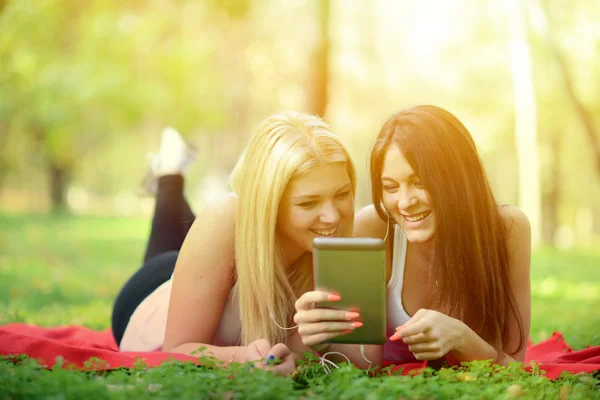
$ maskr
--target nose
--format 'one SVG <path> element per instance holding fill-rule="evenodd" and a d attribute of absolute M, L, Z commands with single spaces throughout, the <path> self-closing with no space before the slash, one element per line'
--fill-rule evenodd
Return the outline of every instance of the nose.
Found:
<path fill-rule="evenodd" d="M 331 202 L 327 202 L 323 207 L 320 216 L 320 221 L 325 224 L 336 224 L 340 218 L 340 214 L 338 208 Z"/>
<path fill-rule="evenodd" d="M 398 207 L 400 210 L 404 210 L 408 209 L 412 206 L 416 205 L 418 201 L 414 192 L 409 188 L 401 188 L 398 192 Z"/>

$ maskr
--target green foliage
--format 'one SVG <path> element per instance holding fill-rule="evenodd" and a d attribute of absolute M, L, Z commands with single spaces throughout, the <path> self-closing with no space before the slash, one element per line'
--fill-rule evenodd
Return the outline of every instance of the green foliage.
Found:
<path fill-rule="evenodd" d="M 422 374 L 415 377 L 383 374 L 375 377 L 366 376 L 365 372 L 346 364 L 327 376 L 314 359 L 304 364 L 296 378 L 275 376 L 271 373 L 237 363 L 226 369 L 216 369 L 206 365 L 199 366 L 192 363 L 167 362 L 158 367 L 146 370 L 132 369 L 122 369 L 104 372 L 90 372 L 72 371 L 59 368 L 48 370 L 39 367 L 35 361 L 24 356 L 14 359 L 0 358 L 0 397 L 30 398 L 59 396 L 64 399 L 77 398 L 92 394 L 94 398 L 201 398 L 221 399 L 225 398 L 266 399 L 279 398 L 368 399 L 471 398 L 490 399 L 522 397 L 527 398 L 549 398 L 592 399 L 599 398 L 599 379 L 586 375 L 564 375 L 556 381 L 550 381 L 542 376 L 528 374 L 516 364 L 506 368 L 495 368 L 484 362 L 467 363 L 460 369 L 427 370 Z"/>
<path fill-rule="evenodd" d="M 190 11 L 196 14 L 209 11 L 193 8 L 193 2 L 183 2 L 178 9 L 156 3 L 135 9 L 105 0 L 100 0 L 84 4 L 67 0 L 22 1 L 10 2 L 0 18 L 3 27 L 0 45 L 3 103 L 6 117 L 25 120 L 29 129 L 37 128 L 47 135 L 48 150 L 53 157 L 68 156 L 70 142 L 80 136 L 82 141 L 89 136 L 102 136 L 114 130 L 126 128 L 150 116 L 156 120 L 169 118 L 171 123 L 185 130 L 197 126 L 218 127 L 222 122 L 217 117 L 223 113 L 223 104 L 215 94 L 221 91 L 218 66 L 211 62 L 215 50 L 208 41 L 194 39 L 195 34 L 203 35 L 201 31 L 188 32 L 181 18 L 184 13 Z M 210 100 L 204 98 L 205 93 L 211 93 Z M 12 114 L 5 110 L 12 105 Z M 211 76 L 202 80 L 202 75 Z"/>
<path fill-rule="evenodd" d="M 8 2 L 0 15 L 0 161 L 0 178 L 23 159 L 32 158 L 37 160 L 38 173 L 48 168 L 66 171 L 62 193 L 86 157 L 117 141 L 120 135 L 134 135 L 140 140 L 139 132 L 145 125 L 174 126 L 186 134 L 197 129 L 212 131 L 223 129 L 227 107 L 220 65 L 216 57 L 217 45 L 210 38 L 212 28 L 219 22 L 211 8 L 194 1 L 179 2 L 177 7 L 161 2 L 131 4 L 100 0 L 82 3 L 74 0 L 21 0 Z"/>

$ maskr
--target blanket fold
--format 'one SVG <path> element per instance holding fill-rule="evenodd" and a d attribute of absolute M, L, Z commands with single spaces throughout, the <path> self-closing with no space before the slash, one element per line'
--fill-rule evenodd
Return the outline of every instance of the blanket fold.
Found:
<path fill-rule="evenodd" d="M 141 359 L 149 368 L 170 360 L 197 362 L 197 357 L 173 353 L 153 352 L 120 352 L 109 329 L 102 331 L 96 331 L 80 326 L 66 326 L 49 328 L 19 323 L 0 326 L 0 356 L 26 354 L 47 368 L 53 367 L 57 361 L 57 357 L 62 357 L 64 367 L 85 370 L 106 370 L 124 367 L 131 368 Z M 600 371 L 600 346 L 590 347 L 575 351 L 566 343 L 561 333 L 555 332 L 550 338 L 540 343 L 528 346 L 525 360 L 526 370 L 531 370 L 530 362 L 534 361 L 549 379 L 555 379 L 564 371 L 572 373 Z M 411 363 L 394 367 L 393 369 L 402 369 L 403 374 L 415 373 L 424 367 L 427 363 Z M 90 362 L 90 359 L 99 359 L 103 361 Z"/>

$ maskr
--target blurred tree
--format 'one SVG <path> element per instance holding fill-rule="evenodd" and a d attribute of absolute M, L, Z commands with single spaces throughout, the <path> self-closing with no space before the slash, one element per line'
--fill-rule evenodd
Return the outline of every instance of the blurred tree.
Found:
<path fill-rule="evenodd" d="M 252 111 L 251 98 L 249 91 L 251 79 L 248 69 L 247 51 L 252 39 L 250 15 L 253 3 L 249 0 L 228 0 L 224 2 L 216 0 L 210 0 L 215 14 L 212 31 L 212 37 L 218 45 L 218 64 L 224 75 L 223 95 L 227 100 L 225 107 L 225 119 L 223 125 L 224 131 L 219 134 L 223 137 L 213 137 L 213 146 L 216 142 L 220 153 L 218 158 L 216 153 L 211 161 L 211 168 L 219 174 L 226 174 L 230 171 L 237 160 L 243 146 L 250 123 L 250 115 Z"/>
<path fill-rule="evenodd" d="M 528 1 L 527 15 L 531 33 L 529 39 L 534 53 L 536 92 L 539 112 L 538 121 L 540 134 L 539 145 L 541 156 L 543 192 L 544 238 L 549 243 L 555 244 L 557 230 L 574 233 L 581 221 L 578 215 L 592 215 L 585 219 L 597 233 L 600 228 L 600 218 L 592 218 L 600 214 L 600 203 L 596 201 L 600 193 L 595 140 L 600 139 L 597 132 L 593 135 L 589 134 L 596 123 L 600 105 L 597 88 L 600 83 L 599 70 L 594 67 L 598 60 L 598 37 L 597 22 L 600 11 L 599 3 L 590 1 L 581 2 L 576 6 L 570 3 L 547 0 L 541 3 L 537 1 Z M 581 115 L 589 118 L 589 123 L 582 119 Z M 582 108 L 573 105 L 577 101 Z M 553 16 L 549 22 L 548 15 Z"/>
<path fill-rule="evenodd" d="M 125 131 L 145 125 L 163 127 L 167 124 L 174 125 L 185 133 L 199 127 L 218 128 L 223 125 L 224 99 L 218 65 L 212 62 L 214 47 L 198 35 L 197 24 L 201 19 L 186 24 L 186 11 L 198 5 L 191 1 L 176 7 L 166 3 L 144 4 L 117 4 L 108 0 L 81 3 L 74 0 L 23 0 L 8 3 L 0 16 L 0 100 L 0 140 L 6 137 L 6 121 L 10 122 L 8 129 L 16 129 L 36 143 L 38 153 L 43 155 L 53 211 L 66 211 L 66 191 L 82 160 L 91 152 Z M 193 14 L 207 14 L 204 9 L 195 8 Z"/>
<path fill-rule="evenodd" d="M 537 121 L 535 92 L 532 73 L 531 58 L 527 35 L 524 3 L 519 0 L 512 0 L 511 5 L 511 12 L 509 16 L 511 37 L 510 43 L 511 65 L 514 93 L 515 119 L 515 133 L 518 157 L 519 175 L 519 206 L 529 218 L 531 226 L 532 246 L 538 245 L 541 239 L 541 204 L 540 181 L 537 140 Z"/>
<path fill-rule="evenodd" d="M 326 112 L 328 101 L 329 71 L 329 62 L 331 42 L 330 35 L 330 20 L 331 0 L 319 0 L 317 6 L 317 26 L 318 28 L 317 39 L 314 52 L 314 72 L 311 78 L 312 85 L 310 89 L 309 102 L 311 108 L 310 112 L 317 115 L 324 116 Z"/>
<path fill-rule="evenodd" d="M 561 164 L 560 159 L 561 155 L 560 136 L 558 131 L 553 131 L 546 136 L 549 143 L 547 152 L 546 171 L 546 179 L 543 179 L 543 184 L 544 190 L 542 194 L 543 236 L 544 242 L 550 245 L 554 245 L 555 235 L 559 226 L 559 209 L 561 202 Z"/>
<path fill-rule="evenodd" d="M 544 37 L 557 65 L 567 97 L 574 109 L 583 126 L 595 164 L 598 178 L 600 179 L 600 132 L 596 126 L 594 121 L 583 102 L 578 95 L 565 57 L 560 49 L 556 39 L 556 27 L 545 3 L 537 0 L 531 1 L 530 12 L 536 13 L 540 26 L 541 33 Z"/>

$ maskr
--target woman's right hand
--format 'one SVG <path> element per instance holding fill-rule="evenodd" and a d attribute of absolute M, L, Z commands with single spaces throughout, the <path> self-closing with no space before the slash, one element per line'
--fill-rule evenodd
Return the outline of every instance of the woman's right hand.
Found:
<path fill-rule="evenodd" d="M 301 357 L 290 350 L 285 344 L 281 343 L 272 346 L 268 340 L 264 339 L 260 339 L 250 343 L 246 348 L 244 354 L 244 362 L 253 362 L 256 367 L 261 369 L 270 370 L 277 374 L 285 375 L 292 374 L 296 369 L 296 361 Z M 275 364 L 276 359 L 281 361 Z"/>
<path fill-rule="evenodd" d="M 341 300 L 340 296 L 336 294 L 323 291 L 311 291 L 303 294 L 295 303 L 296 313 L 294 317 L 294 321 L 298 326 L 298 331 L 304 344 L 318 351 L 322 350 L 321 344 L 326 341 L 351 332 L 355 329 L 364 325 L 358 320 L 361 314 L 352 311 L 320 308 L 315 308 L 315 303 L 332 302 Z"/>

